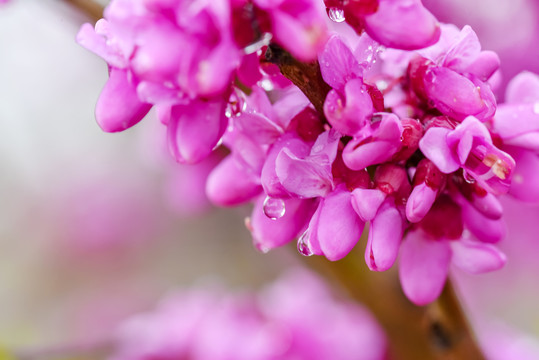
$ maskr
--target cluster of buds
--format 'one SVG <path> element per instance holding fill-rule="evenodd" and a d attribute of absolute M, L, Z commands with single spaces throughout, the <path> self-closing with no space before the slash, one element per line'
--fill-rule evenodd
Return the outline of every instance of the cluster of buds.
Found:
<path fill-rule="evenodd" d="M 491 88 L 500 60 L 494 52 L 482 50 L 474 30 L 439 23 L 419 0 L 288 0 L 113 0 L 96 26 L 84 25 L 78 35 L 79 43 L 106 59 L 111 75 L 97 103 L 96 120 L 105 131 L 121 131 L 139 122 L 154 105 L 161 122 L 167 126 L 169 148 L 178 162 L 196 162 L 208 156 L 217 146 L 226 146 L 231 153 L 211 171 L 206 188 L 209 197 L 216 205 L 233 206 L 254 201 L 253 214 L 245 221 L 257 248 L 264 252 L 295 240 L 301 255 L 322 255 L 333 261 L 344 258 L 356 245 L 369 222 L 365 259 L 369 269 L 382 272 L 392 267 L 400 253 L 399 272 L 404 292 L 413 303 L 424 305 L 439 297 L 451 263 L 467 272 L 478 273 L 499 269 L 505 262 L 505 256 L 493 245 L 504 237 L 503 209 L 498 197 L 508 192 L 523 200 L 539 200 L 538 169 L 539 79 L 529 72 L 518 76 L 508 87 L 507 104 L 498 106 Z M 284 52 L 293 62 L 269 61 Z"/>

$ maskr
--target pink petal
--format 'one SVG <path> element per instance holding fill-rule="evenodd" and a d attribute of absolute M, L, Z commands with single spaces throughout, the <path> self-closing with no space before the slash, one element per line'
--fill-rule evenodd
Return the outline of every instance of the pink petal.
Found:
<path fill-rule="evenodd" d="M 444 59 L 442 65 L 458 72 L 463 73 L 467 66 L 473 62 L 480 54 L 481 48 L 479 40 L 476 34 L 469 25 L 465 25 L 458 35 L 458 37 L 446 54 Z"/>
<path fill-rule="evenodd" d="M 407 235 L 401 246 L 401 251 L 399 263 L 399 276 L 404 293 L 415 305 L 425 305 L 433 301 L 440 295 L 447 277 L 449 265 L 451 258 L 451 250 L 447 241 L 443 240 L 431 240 L 424 237 L 420 230 L 415 230 Z"/>
<path fill-rule="evenodd" d="M 467 229 L 482 242 L 494 243 L 498 242 L 506 236 L 506 226 L 503 219 L 492 220 L 482 214 L 470 204 L 467 202 L 460 202 L 462 210 L 462 218 Z"/>
<path fill-rule="evenodd" d="M 516 162 L 516 166 L 513 172 L 513 177 L 509 193 L 516 198 L 522 201 L 531 202 L 539 202 L 539 156 L 534 152 L 515 148 L 511 148 L 511 155 L 514 156 Z"/>
<path fill-rule="evenodd" d="M 270 219 L 264 214 L 263 207 L 265 196 L 261 196 L 255 204 L 250 220 L 247 225 L 252 234 L 255 245 L 263 251 L 267 251 L 273 248 L 281 246 L 291 241 L 303 231 L 307 225 L 316 208 L 317 202 L 313 200 L 288 199 L 284 200 L 285 208 L 285 212 L 283 216 L 275 220 Z"/>
<path fill-rule="evenodd" d="M 401 243 L 404 230 L 404 222 L 400 213 L 395 206 L 393 199 L 388 198 L 381 206 L 371 223 L 369 231 L 368 241 L 365 253 L 365 260 L 368 267 L 374 271 L 385 271 L 389 269 L 395 261 L 398 254 L 399 247 Z"/>
<path fill-rule="evenodd" d="M 473 115 L 477 117 L 482 116 L 482 120 L 486 120 L 491 114 L 489 110 L 491 106 L 490 102 L 495 101 L 492 92 L 488 86 L 480 86 L 469 79 L 448 68 L 436 67 L 426 73 L 424 80 L 426 93 L 428 97 L 434 104 L 436 108 L 446 115 L 453 117 L 458 120 L 462 120 L 469 115 Z"/>
<path fill-rule="evenodd" d="M 224 114 L 225 102 L 219 99 L 207 101 L 196 99 L 187 105 L 178 105 L 173 107 L 170 121 L 168 125 L 168 139 L 169 149 L 178 162 L 194 163 L 200 161 L 208 156 L 217 144 L 224 132 L 226 128 L 228 120 Z"/>
<path fill-rule="evenodd" d="M 476 194 L 472 194 L 471 204 L 473 205 L 475 209 L 488 218 L 494 220 L 500 219 L 503 214 L 503 207 L 497 197 L 491 193 L 486 193 L 483 197 Z"/>
<path fill-rule="evenodd" d="M 286 147 L 295 156 L 299 158 L 304 158 L 308 156 L 310 149 L 309 145 L 297 137 L 292 134 L 287 133 L 274 143 L 267 154 L 267 156 L 261 171 L 261 182 L 265 192 L 268 196 L 280 198 L 285 198 L 291 196 L 281 183 L 276 171 L 276 160 L 282 149 Z"/>
<path fill-rule="evenodd" d="M 120 52 L 109 46 L 107 44 L 106 38 L 97 33 L 89 23 L 85 23 L 81 27 L 76 37 L 77 43 L 104 59 L 111 67 L 120 68 L 127 68 L 127 62 Z M 103 26 L 107 27 L 107 22 L 105 19 L 101 19 L 96 23 L 96 27 Z"/>
<path fill-rule="evenodd" d="M 333 187 L 331 171 L 331 164 L 326 156 L 319 156 L 314 159 L 301 159 L 292 154 L 290 150 L 284 148 L 277 157 L 275 163 L 275 170 L 280 182 L 287 191 L 302 198 L 324 197 Z"/>
<path fill-rule="evenodd" d="M 485 82 L 499 69 L 500 65 L 500 58 L 495 52 L 491 51 L 482 51 L 477 57 L 474 62 L 467 66 L 463 73 L 469 73 L 473 74 L 478 77 L 481 81 Z"/>
<path fill-rule="evenodd" d="M 343 134 L 353 136 L 357 134 L 361 129 L 367 125 L 374 111 L 374 107 L 371 97 L 361 79 L 355 79 L 346 83 L 344 90 L 345 94 L 344 99 L 336 90 L 331 90 L 328 94 L 324 103 L 324 113 L 330 124 L 338 131 Z"/>
<path fill-rule="evenodd" d="M 431 208 L 437 196 L 437 191 L 423 183 L 414 187 L 412 191 L 406 204 L 406 217 L 410 222 L 415 223 L 421 221 L 425 216 Z"/>
<path fill-rule="evenodd" d="M 509 83 L 507 87 L 505 99 L 507 103 L 512 103 L 516 104 L 525 103 L 534 103 L 539 101 L 539 75 L 527 71 L 523 71 L 514 77 Z"/>
<path fill-rule="evenodd" d="M 493 127 L 493 131 L 497 133 L 503 140 L 505 144 L 525 147 L 531 149 L 539 149 L 539 143 L 536 138 L 539 132 L 539 105 L 533 104 L 529 104 L 511 105 L 503 104 L 498 107 L 492 123 Z"/>
<path fill-rule="evenodd" d="M 233 156 L 228 156 L 217 165 L 210 174 L 207 180 L 206 187 L 206 193 L 209 199 L 215 204 L 221 206 L 235 206 L 248 201 L 259 194 L 262 190 L 259 178 L 242 167 L 240 165 Z"/>
<path fill-rule="evenodd" d="M 460 165 L 447 144 L 447 136 L 451 130 L 445 128 L 433 127 L 426 131 L 418 146 L 425 156 L 436 165 L 441 172 L 448 174 L 453 172 L 459 169 Z"/>
<path fill-rule="evenodd" d="M 334 35 L 327 42 L 324 49 L 320 54 L 318 59 L 320 64 L 320 68 L 324 81 L 333 88 L 340 91 L 344 90 L 346 83 L 351 79 L 358 78 L 362 78 L 363 73 L 363 69 L 359 64 L 349 47 L 343 42 L 339 36 Z"/>
<path fill-rule="evenodd" d="M 352 191 L 352 197 L 351 202 L 354 209 L 360 218 L 365 222 L 370 221 L 374 218 L 380 206 L 385 199 L 386 198 L 386 194 L 380 190 L 376 189 L 367 189 L 357 188 Z"/>
<path fill-rule="evenodd" d="M 143 103 L 138 98 L 135 87 L 130 81 L 126 70 L 111 68 L 109 78 L 99 97 L 96 107 L 95 114 L 97 122 L 102 129 L 107 132 L 116 132 L 126 130 L 139 122 L 148 113 L 152 106 L 151 104 Z"/>
<path fill-rule="evenodd" d="M 327 258 L 332 261 L 340 260 L 347 255 L 359 240 L 363 231 L 364 223 L 357 215 L 351 205 L 351 195 L 345 188 L 339 187 L 325 198 L 320 211 L 320 215 L 317 232 L 317 237 L 322 251 Z"/>
<path fill-rule="evenodd" d="M 395 48 L 406 50 L 411 50 L 423 48 L 433 44 L 440 38 L 440 29 L 439 24 L 434 16 L 422 5 L 420 0 L 410 0 L 406 1 L 396 0 L 380 0 L 378 11 L 371 15 L 365 17 L 365 24 L 366 32 L 375 40 L 385 46 Z"/>
<path fill-rule="evenodd" d="M 506 256 L 496 247 L 490 244 L 487 244 L 476 241 L 463 239 L 463 240 L 450 242 L 453 255 L 452 261 L 454 265 L 467 272 L 474 274 L 478 274 L 497 270 L 503 267 L 506 261 Z"/>
<path fill-rule="evenodd" d="M 326 40 L 326 35 L 327 29 L 324 21 L 318 21 L 317 17 L 312 16 L 310 23 L 305 24 L 300 22 L 296 16 L 278 10 L 272 12 L 271 16 L 272 22 L 272 30 L 276 40 L 281 44 L 295 57 L 302 61 L 311 61 L 315 59 L 317 55 L 322 49 Z"/>

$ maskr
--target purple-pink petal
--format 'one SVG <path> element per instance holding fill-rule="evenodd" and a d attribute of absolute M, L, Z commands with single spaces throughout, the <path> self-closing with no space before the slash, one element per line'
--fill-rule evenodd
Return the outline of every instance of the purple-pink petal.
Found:
<path fill-rule="evenodd" d="M 206 193 L 209 199 L 215 204 L 221 206 L 233 206 L 241 204 L 251 199 L 259 194 L 262 190 L 258 176 L 252 173 L 238 163 L 234 156 L 228 156 L 217 165 L 212 171 L 207 179 L 206 188 Z"/>
<path fill-rule="evenodd" d="M 332 261 L 340 260 L 347 255 L 360 239 L 364 226 L 364 222 L 358 217 L 351 204 L 351 194 L 342 186 L 336 189 L 326 197 L 321 205 L 317 230 L 317 236 L 320 248 L 325 256 Z"/>
<path fill-rule="evenodd" d="M 516 148 L 511 148 L 511 155 L 515 158 L 516 164 L 513 174 L 513 178 L 509 192 L 513 196 L 521 201 L 530 202 L 539 202 L 539 156 L 534 152 Z"/>
<path fill-rule="evenodd" d="M 370 95 L 366 87 L 361 79 L 354 79 L 347 82 L 344 88 L 344 96 L 335 90 L 331 90 L 328 94 L 324 103 L 324 113 L 330 124 L 338 131 L 343 134 L 352 136 L 356 135 L 359 131 L 367 125 L 374 111 L 373 103 Z"/>
<path fill-rule="evenodd" d="M 303 200 L 299 199 L 284 199 L 285 211 L 283 216 L 274 220 L 267 217 L 264 212 L 263 207 L 265 197 L 263 194 L 256 202 L 250 219 L 246 224 L 252 235 L 254 243 L 260 250 L 267 251 L 273 248 L 281 246 L 291 241 L 303 231 L 307 225 L 316 208 L 317 202 L 310 199 Z"/>
<path fill-rule="evenodd" d="M 397 257 L 403 234 L 405 224 L 401 214 L 395 206 L 394 200 L 390 198 L 386 198 L 384 202 L 380 207 L 370 226 L 367 246 L 365 252 L 365 260 L 368 267 L 374 271 L 385 271 L 391 268 Z"/>
<path fill-rule="evenodd" d="M 459 169 L 460 165 L 447 144 L 447 135 L 452 131 L 449 129 L 438 127 L 433 127 L 426 131 L 419 143 L 419 148 L 425 156 L 427 158 L 435 164 L 441 172 L 448 174 L 453 172 Z"/>
<path fill-rule="evenodd" d="M 466 201 L 459 201 L 462 209 L 462 215 L 463 221 L 467 229 L 477 238 L 481 241 L 489 243 L 494 243 L 498 242 L 505 237 L 507 231 L 505 223 L 502 218 L 494 220 L 485 216 L 469 203 Z"/>
<path fill-rule="evenodd" d="M 399 276 L 402 287 L 405 294 L 411 301 L 417 305 L 425 305 L 435 300 L 441 293 L 447 277 L 449 265 L 451 258 L 451 250 L 448 242 L 442 239 L 438 240 L 429 239 L 419 230 L 409 232 L 401 246 L 399 264 Z"/>
<path fill-rule="evenodd" d="M 349 80 L 362 78 L 364 69 L 359 63 L 348 46 L 343 41 L 339 36 L 334 35 L 327 42 L 324 49 L 320 54 L 318 58 L 322 76 L 325 82 L 338 91 L 343 91 L 346 84 Z"/>
<path fill-rule="evenodd" d="M 386 194 L 378 189 L 369 189 L 357 188 L 352 191 L 352 197 L 351 202 L 354 209 L 360 218 L 365 222 L 370 221 L 374 218 L 380 206 L 386 198 Z"/>
<path fill-rule="evenodd" d="M 507 87 L 505 99 L 507 103 L 515 104 L 530 103 L 535 103 L 539 101 L 539 75 L 527 71 L 523 71 L 514 77 L 509 83 Z"/>
<path fill-rule="evenodd" d="M 219 99 L 207 101 L 196 99 L 187 105 L 177 105 L 172 108 L 171 117 L 168 127 L 168 144 L 171 152 L 178 162 L 195 163 L 207 157 L 212 151 L 222 136 L 226 128 L 228 120 L 224 114 L 225 106 L 225 102 Z"/>
<path fill-rule="evenodd" d="M 410 195 L 406 204 L 406 217 L 410 222 L 415 223 L 421 221 L 428 212 L 436 199 L 437 195 L 437 190 L 433 189 L 424 183 L 422 183 L 414 187 Z"/>
<path fill-rule="evenodd" d="M 450 243 L 453 254 L 452 263 L 459 268 L 469 273 L 478 274 L 492 271 L 500 269 L 505 265 L 506 257 L 498 248 L 493 245 L 467 239 L 463 239 L 459 241 L 453 241 Z"/>
<path fill-rule="evenodd" d="M 331 171 L 331 164 L 326 156 L 317 156 L 313 158 L 309 157 L 305 159 L 297 158 L 288 148 L 283 148 L 277 157 L 275 163 L 275 170 L 280 182 L 288 192 L 296 195 L 301 198 L 307 198 L 322 197 L 328 194 L 332 190 L 333 186 Z"/>
<path fill-rule="evenodd" d="M 413 50 L 423 48 L 434 44 L 440 38 L 440 27 L 438 22 L 434 16 L 423 6 L 420 0 L 380 0 L 378 10 L 373 14 L 365 17 L 365 28 L 367 33 L 375 40 L 385 46 L 395 48 L 406 50 Z"/>
<path fill-rule="evenodd" d="M 96 120 L 101 128 L 107 132 L 116 132 L 126 130 L 139 122 L 148 113 L 152 106 L 151 104 L 144 103 L 140 101 L 137 95 L 135 86 L 130 81 L 128 71 L 115 68 L 111 68 L 109 78 L 98 99 L 95 111 Z"/>

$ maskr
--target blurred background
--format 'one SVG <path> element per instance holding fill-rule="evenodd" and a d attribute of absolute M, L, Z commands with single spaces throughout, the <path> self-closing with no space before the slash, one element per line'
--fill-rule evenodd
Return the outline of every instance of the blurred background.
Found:
<path fill-rule="evenodd" d="M 163 146 L 163 129 L 153 115 L 125 133 L 104 134 L 95 123 L 93 113 L 96 100 L 107 78 L 107 68 L 104 62 L 75 43 L 74 38 L 81 24 L 89 20 L 73 7 L 60 0 L 12 0 L 0 6 L 0 203 L 0 348 L 39 352 L 60 351 L 64 347 L 88 347 L 106 340 L 119 323 L 133 314 L 153 307 L 157 301 L 170 291 L 200 283 L 219 283 L 231 288 L 257 288 L 278 275 L 280 270 L 300 262 L 299 255 L 287 248 L 260 255 L 253 247 L 242 220 L 250 213 L 250 208 L 216 209 L 211 207 L 204 196 L 204 178 L 217 159 L 213 158 L 195 167 L 176 165 Z M 472 319 L 483 336 L 500 345 L 508 333 L 517 335 L 527 348 L 536 348 L 539 335 L 539 264 L 538 207 L 523 205 L 507 200 L 508 235 L 502 246 L 509 258 L 506 268 L 496 273 L 474 277 L 457 274 L 457 284 Z M 503 84 L 522 69 L 539 72 L 539 3 L 531 0 L 497 0 L 495 6 L 488 0 L 447 1 L 425 0 L 425 4 L 443 21 L 472 25 L 486 49 L 498 51 L 502 59 L 502 79 L 499 96 L 503 97 Z"/>

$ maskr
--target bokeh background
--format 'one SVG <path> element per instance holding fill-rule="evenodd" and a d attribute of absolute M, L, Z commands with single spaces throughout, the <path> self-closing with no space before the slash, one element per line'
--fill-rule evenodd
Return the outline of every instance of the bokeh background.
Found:
<path fill-rule="evenodd" d="M 153 115 L 125 133 L 104 134 L 93 119 L 94 104 L 107 77 L 106 63 L 76 44 L 74 38 L 81 24 L 89 19 L 61 0 L 12 0 L 0 8 L 0 348 L 20 350 L 28 354 L 61 353 L 62 349 L 91 347 L 106 340 L 119 323 L 133 314 L 151 308 L 168 292 L 202 283 L 218 283 L 231 288 L 257 288 L 278 275 L 281 270 L 300 262 L 299 255 L 288 249 L 278 249 L 262 255 L 254 249 L 243 221 L 250 208 L 213 209 L 204 197 L 204 178 L 216 158 L 192 168 L 175 164 L 164 148 L 162 128 Z M 503 348 L 517 345 L 507 334 L 514 334 L 524 348 L 538 349 L 539 324 L 539 209 L 535 206 L 524 206 L 507 200 L 508 235 L 502 246 L 509 258 L 506 268 L 497 273 L 472 277 L 457 273 L 457 285 L 470 315 L 482 337 Z M 470 0 L 438 1 L 424 0 L 441 21 L 472 25 L 486 49 L 498 51 L 502 59 L 501 89 L 512 76 L 524 69 L 539 72 L 539 2 L 529 0 Z"/>

